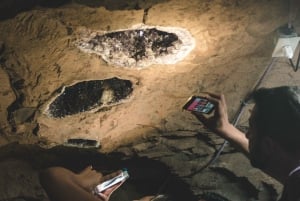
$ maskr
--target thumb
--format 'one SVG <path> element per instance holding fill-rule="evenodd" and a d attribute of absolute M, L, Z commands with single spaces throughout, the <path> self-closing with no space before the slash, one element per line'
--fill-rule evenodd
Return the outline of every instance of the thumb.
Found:
<path fill-rule="evenodd" d="M 198 112 L 192 112 L 193 115 L 197 117 L 198 120 L 204 124 L 207 124 L 208 122 L 208 120 L 205 116 Z"/>
<path fill-rule="evenodd" d="M 100 198 L 101 201 L 108 201 L 108 197 L 104 194 L 103 193 L 99 193 L 97 194 L 98 198 Z"/>

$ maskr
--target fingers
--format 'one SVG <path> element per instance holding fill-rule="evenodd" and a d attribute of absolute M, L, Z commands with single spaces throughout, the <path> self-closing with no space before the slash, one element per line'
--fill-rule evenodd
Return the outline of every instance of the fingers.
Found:
<path fill-rule="evenodd" d="M 216 94 L 207 92 L 205 93 L 204 93 L 203 97 L 207 99 L 215 105 L 217 106 L 216 109 L 217 111 L 221 109 L 223 109 L 224 112 L 227 113 L 227 106 L 225 98 L 225 95 L 223 94 Z"/>
<path fill-rule="evenodd" d="M 90 165 L 91 166 L 88 166 L 79 174 L 84 175 L 87 177 L 95 177 L 96 180 L 96 177 L 98 182 L 102 182 L 110 179 L 118 175 L 123 171 L 119 170 L 110 174 L 103 176 L 103 174 L 102 173 L 97 171 Z"/>
<path fill-rule="evenodd" d="M 222 94 L 217 94 L 209 92 L 203 92 L 203 93 L 208 95 L 214 98 L 219 99 L 220 99 L 221 95 Z"/>
<path fill-rule="evenodd" d="M 102 178 L 102 182 L 110 179 L 118 175 L 123 171 L 119 170 L 117 171 L 112 173 L 104 176 Z"/>
<path fill-rule="evenodd" d="M 192 114 L 196 116 L 199 121 L 202 122 L 205 127 L 215 132 L 220 132 L 222 129 L 224 125 L 228 123 L 228 119 L 227 108 L 226 102 L 224 94 L 204 93 L 203 92 L 200 96 L 205 98 L 213 104 L 215 105 L 214 109 L 215 109 L 212 115 L 208 115 L 197 112 L 192 112 Z"/>
<path fill-rule="evenodd" d="M 222 94 L 217 94 L 206 92 L 205 94 L 204 92 L 202 97 L 206 98 L 207 99 L 213 103 L 216 104 L 220 103 L 218 102 L 224 100 L 221 98 L 225 96 Z"/>
<path fill-rule="evenodd" d="M 102 181 L 103 175 L 102 173 L 95 170 L 92 165 L 90 165 L 86 167 L 81 173 L 83 175 L 87 178 L 93 178 L 98 183 Z"/>
<path fill-rule="evenodd" d="M 84 170 L 83 170 L 79 173 L 80 175 L 88 177 L 96 176 L 98 177 L 102 177 L 102 174 L 101 173 L 96 171 L 97 170 L 94 170 L 92 165 L 87 166 Z"/>
<path fill-rule="evenodd" d="M 104 194 L 108 196 L 110 196 L 110 194 L 121 186 L 125 181 L 122 181 L 110 187 L 102 192 Z"/>
<path fill-rule="evenodd" d="M 81 174 L 85 174 L 89 172 L 93 169 L 92 165 L 87 166 L 84 170 L 83 170 L 79 173 Z"/>
<path fill-rule="evenodd" d="M 110 197 L 112 193 L 122 185 L 125 181 L 122 181 L 110 187 L 99 194 L 103 199 L 108 200 L 109 200 Z M 115 173 L 111 174 L 114 175 L 114 174 Z"/>
<path fill-rule="evenodd" d="M 205 125 L 207 122 L 208 118 L 201 114 L 201 113 L 193 111 L 192 114 L 196 116 L 198 120 L 204 123 Z"/>

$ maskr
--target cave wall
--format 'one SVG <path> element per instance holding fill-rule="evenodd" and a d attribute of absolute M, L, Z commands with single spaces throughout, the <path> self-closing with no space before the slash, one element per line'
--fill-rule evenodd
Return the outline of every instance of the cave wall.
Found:
<path fill-rule="evenodd" d="M 122 153 L 119 159 L 137 156 L 160 161 L 170 167 L 174 173 L 190 186 L 195 195 L 199 196 L 206 192 L 213 192 L 233 200 L 268 200 L 277 199 L 282 186 L 258 170 L 251 167 L 247 159 L 229 145 L 221 156 L 217 163 L 203 170 L 201 169 L 211 158 L 223 141 L 216 136 L 206 131 L 190 114 L 181 111 L 181 107 L 190 95 L 206 91 L 222 92 L 226 94 L 230 119 L 234 117 L 241 100 L 253 86 L 269 62 L 276 39 L 276 29 L 288 21 L 288 4 L 282 0 L 266 1 L 224 1 L 220 0 L 210 1 L 183 1 L 177 0 L 163 1 L 28 1 L 25 5 L 20 1 L 0 1 L 0 78 L 1 82 L 0 89 L 0 142 L 1 146 L 8 145 L 14 142 L 42 147 L 47 150 L 53 147 L 60 146 L 69 138 L 83 138 L 94 139 L 100 142 L 101 148 L 97 151 L 106 153 L 115 152 Z M 94 32 L 100 31 L 109 32 L 114 30 L 129 29 L 141 24 L 156 26 L 181 27 L 187 29 L 196 41 L 196 46 L 184 60 L 172 65 L 155 64 L 143 70 L 127 69 L 109 65 L 97 55 L 87 54 L 79 50 L 75 45 L 78 39 Z M 129 80 L 133 83 L 133 93 L 127 100 L 119 104 L 100 109 L 80 113 L 63 118 L 51 118 L 43 112 L 63 87 L 72 85 L 82 81 L 105 80 L 114 77 Z M 265 85 L 297 84 L 299 80 L 283 60 L 272 73 Z M 38 169 L 46 166 L 40 166 L 32 172 L 25 162 L 24 166 L 27 176 L 34 175 Z M 12 153 L 7 152 L 0 158 L 4 165 L 10 157 Z M 247 112 L 239 126 L 247 130 Z M 9 195 L 12 199 L 14 194 L 23 194 L 16 190 Z M 28 185 L 37 181 L 28 180 Z M 299 26 L 296 20 L 295 27 Z M 33 193 L 28 190 L 27 194 Z"/>

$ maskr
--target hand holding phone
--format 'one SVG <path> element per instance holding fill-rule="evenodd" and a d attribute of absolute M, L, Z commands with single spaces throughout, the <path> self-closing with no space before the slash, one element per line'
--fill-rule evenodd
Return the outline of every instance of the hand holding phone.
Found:
<path fill-rule="evenodd" d="M 228 134 L 233 135 L 235 135 L 235 130 L 237 129 L 233 127 L 228 118 L 227 106 L 224 94 L 219 94 L 207 93 L 204 95 L 208 98 L 204 98 L 208 100 L 208 102 L 212 103 L 213 107 L 208 104 L 209 108 L 213 108 L 210 110 L 211 113 L 213 110 L 213 114 L 209 115 L 204 114 L 206 113 L 204 112 L 209 113 L 209 110 L 203 110 L 205 111 L 201 113 L 201 108 L 200 111 L 194 107 L 195 106 L 190 107 L 188 106 L 195 104 L 194 100 L 193 102 L 192 100 L 196 98 L 195 97 L 190 99 L 184 107 L 184 109 L 191 109 L 193 112 L 192 113 L 204 126 L 217 134 L 221 137 L 229 139 L 232 136 L 228 136 Z M 201 98 L 203 99 L 203 97 L 199 97 Z M 198 102 L 200 101 L 195 101 Z"/>
<path fill-rule="evenodd" d="M 129 177 L 128 171 L 126 170 L 122 170 L 122 172 L 116 176 L 111 179 L 108 180 L 101 183 L 95 187 L 94 192 L 97 194 L 101 193 L 111 187 L 128 179 Z"/>
<path fill-rule="evenodd" d="M 211 113 L 214 109 L 215 108 L 214 104 L 207 99 L 203 97 L 199 96 L 191 96 L 188 100 L 183 107 L 184 110 L 197 112 L 205 114 L 207 114 Z"/>

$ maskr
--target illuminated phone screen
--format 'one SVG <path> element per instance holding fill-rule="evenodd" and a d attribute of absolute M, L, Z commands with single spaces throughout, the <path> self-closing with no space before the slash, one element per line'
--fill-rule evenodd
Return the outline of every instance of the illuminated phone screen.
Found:
<path fill-rule="evenodd" d="M 113 178 L 109 180 L 105 181 L 102 183 L 96 186 L 95 191 L 95 193 L 99 193 L 98 194 L 107 189 L 111 187 L 116 184 L 126 180 L 129 178 L 129 174 L 128 174 L 127 170 L 123 170 L 120 174 Z"/>
<path fill-rule="evenodd" d="M 184 106 L 184 110 L 185 109 L 189 111 L 194 111 L 207 114 L 211 112 L 214 108 L 214 105 L 206 99 L 205 98 L 197 97 L 193 97 L 188 103 L 188 104 Z"/>

